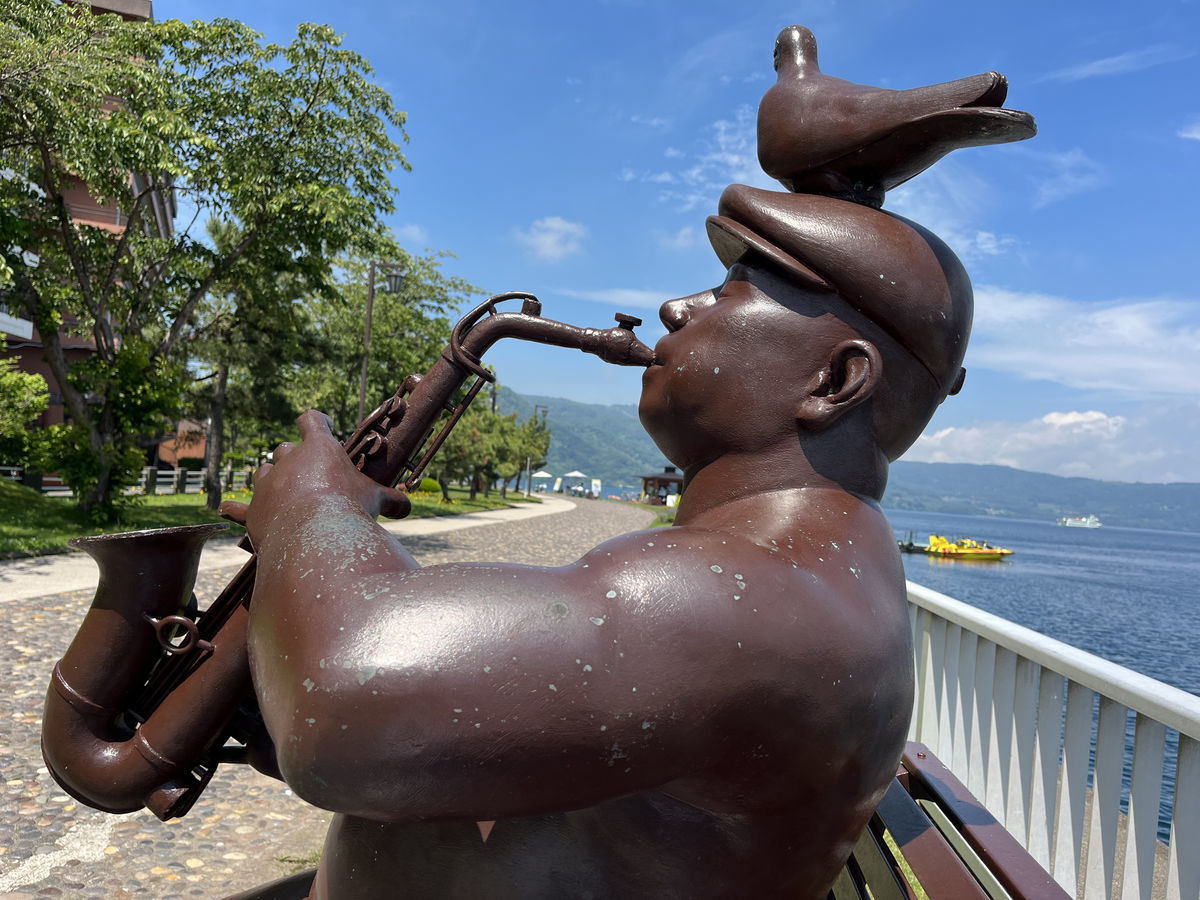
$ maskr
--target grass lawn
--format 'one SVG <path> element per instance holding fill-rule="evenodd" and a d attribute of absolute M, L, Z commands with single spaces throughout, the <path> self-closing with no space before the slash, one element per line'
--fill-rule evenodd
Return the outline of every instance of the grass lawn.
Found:
<path fill-rule="evenodd" d="M 647 526 L 649 528 L 655 528 L 673 526 L 677 510 L 675 507 L 667 507 L 653 504 L 639 503 L 631 503 L 633 505 L 654 513 L 656 517 L 654 521 Z"/>
<path fill-rule="evenodd" d="M 0 558 L 57 552 L 65 548 L 69 539 L 80 536 L 221 521 L 218 516 L 206 508 L 204 496 L 195 494 L 150 496 L 141 498 L 124 509 L 120 523 L 99 527 L 79 510 L 72 499 L 45 497 L 40 492 L 0 478 Z M 458 514 L 502 507 L 521 502 L 541 502 L 535 499 L 525 501 L 520 493 L 512 491 L 504 502 L 496 491 L 486 500 L 481 492 L 474 501 L 469 500 L 469 491 L 451 488 L 451 503 L 445 503 L 439 494 L 417 493 L 412 495 L 413 518 Z M 226 498 L 248 502 L 250 493 L 244 491 L 226 493 Z M 230 534 L 242 533 L 241 527 L 231 525 Z"/>

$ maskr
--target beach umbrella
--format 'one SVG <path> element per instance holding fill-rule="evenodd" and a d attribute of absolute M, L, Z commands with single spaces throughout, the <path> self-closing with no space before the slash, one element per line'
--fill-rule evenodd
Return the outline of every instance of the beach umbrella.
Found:
<path fill-rule="evenodd" d="M 532 474 L 531 478 L 553 478 L 554 476 L 550 473 L 544 470 L 540 470 Z"/>
<path fill-rule="evenodd" d="M 568 478 L 586 478 L 586 475 L 580 471 L 575 470 L 565 474 L 563 477 Z"/>

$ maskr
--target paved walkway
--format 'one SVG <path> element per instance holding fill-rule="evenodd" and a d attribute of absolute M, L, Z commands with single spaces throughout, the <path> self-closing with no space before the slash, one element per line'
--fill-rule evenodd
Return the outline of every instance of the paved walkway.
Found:
<path fill-rule="evenodd" d="M 284 785 L 244 767 L 223 766 L 188 817 L 162 823 L 146 810 L 125 816 L 106 815 L 76 803 L 55 785 L 43 765 L 38 747 L 45 686 L 55 661 L 62 656 L 91 602 L 97 572 L 92 561 L 81 553 L 0 563 L 0 695 L 6 698 L 0 722 L 0 900 L 31 900 L 36 897 L 221 898 L 311 865 L 321 845 L 329 814 L 297 800 Z M 443 518 L 403 521 L 389 525 L 423 564 L 476 559 L 539 565 L 564 565 L 607 538 L 646 526 L 652 516 L 637 507 L 602 501 L 572 502 L 549 496 L 541 505 Z M 211 541 L 203 556 L 196 591 L 203 603 L 215 595 L 246 558 L 233 541 Z"/>
<path fill-rule="evenodd" d="M 0 602 L 27 599 L 68 591 L 94 589 L 99 571 L 91 557 L 81 551 L 14 560 L 0 560 Z M 388 530 L 402 537 L 435 535 L 481 525 L 520 521 L 569 510 L 575 506 L 571 501 L 553 496 L 546 496 L 539 503 L 451 516 L 424 518 L 384 523 Z M 218 536 L 207 542 L 200 564 L 200 573 L 243 565 L 247 554 L 237 546 L 237 540 Z"/>

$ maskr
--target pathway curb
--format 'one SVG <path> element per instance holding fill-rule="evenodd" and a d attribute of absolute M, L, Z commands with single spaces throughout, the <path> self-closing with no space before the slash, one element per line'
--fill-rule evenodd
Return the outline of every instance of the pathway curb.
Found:
<path fill-rule="evenodd" d="M 78 590 L 95 588 L 98 580 L 98 569 L 91 557 L 79 550 L 42 556 L 0 561 L 0 603 Z M 576 506 L 573 502 L 559 497 L 542 497 L 540 503 L 456 515 L 384 522 L 385 529 L 401 538 L 438 534 L 485 525 L 512 522 L 568 511 Z M 202 573 L 216 569 L 243 565 L 247 554 L 238 547 L 236 539 L 223 537 L 209 540 L 203 552 L 198 570 Z"/>

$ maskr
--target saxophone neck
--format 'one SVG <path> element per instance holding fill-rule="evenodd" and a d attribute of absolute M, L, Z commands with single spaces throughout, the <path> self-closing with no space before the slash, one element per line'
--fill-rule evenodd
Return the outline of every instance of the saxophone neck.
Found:
<path fill-rule="evenodd" d="M 394 395 L 362 421 L 344 446 L 357 468 L 380 483 L 395 484 L 407 473 L 412 473 L 405 483 L 413 484 L 482 385 L 494 381 L 494 375 L 482 366 L 481 357 L 497 341 L 506 337 L 581 350 L 612 364 L 645 367 L 654 363 L 654 351 L 635 336 L 632 329 L 642 323 L 639 318 L 617 313 L 617 326 L 607 329 L 584 328 L 541 317 L 541 304 L 532 294 L 512 293 L 494 296 L 468 313 L 453 329 L 450 342 L 432 368 L 424 376 L 410 376 Z M 443 411 L 452 416 L 427 449 L 421 450 Z M 523 299 L 521 312 L 497 312 L 496 303 L 511 299 Z M 453 400 L 466 380 L 473 375 L 477 380 L 462 401 Z"/>
<path fill-rule="evenodd" d="M 528 307 L 519 313 L 497 313 L 475 324 L 463 335 L 458 327 L 447 350 L 460 365 L 478 375 L 475 364 L 485 350 L 502 337 L 510 337 L 550 345 L 578 349 L 612 364 L 647 367 L 654 363 L 654 351 L 635 336 L 633 329 L 642 324 L 642 319 L 622 313 L 616 314 L 617 326 L 607 329 L 578 327 L 542 317 L 539 313 L 530 314 Z M 462 351 L 470 355 L 465 361 L 461 357 Z"/>

